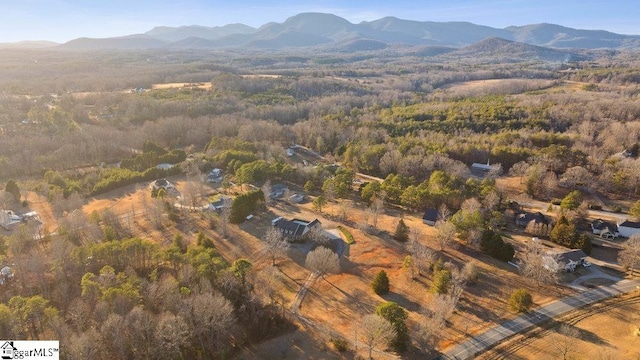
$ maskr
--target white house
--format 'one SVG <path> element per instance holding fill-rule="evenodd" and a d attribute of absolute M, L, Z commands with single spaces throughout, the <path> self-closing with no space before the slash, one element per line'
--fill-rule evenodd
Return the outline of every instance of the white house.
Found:
<path fill-rule="evenodd" d="M 573 272 L 576 268 L 578 266 L 583 264 L 587 256 L 582 249 L 573 249 L 560 252 L 548 252 L 544 257 L 545 263 L 544 267 L 550 270 L 556 270 L 556 269 L 569 272 Z"/>
<path fill-rule="evenodd" d="M 627 220 L 623 222 L 618 224 L 618 232 L 620 236 L 625 237 L 629 237 L 635 234 L 640 234 L 640 222 L 634 222 Z"/>
<path fill-rule="evenodd" d="M 19 223 L 22 221 L 22 217 L 18 215 L 11 210 L 0 210 L 0 227 L 7 229 L 12 225 Z"/>
<path fill-rule="evenodd" d="M 480 177 L 484 177 L 486 174 L 500 172 L 502 168 L 501 164 L 491 164 L 488 160 L 486 164 L 480 163 L 473 163 L 471 166 L 471 172 L 472 174 Z"/>

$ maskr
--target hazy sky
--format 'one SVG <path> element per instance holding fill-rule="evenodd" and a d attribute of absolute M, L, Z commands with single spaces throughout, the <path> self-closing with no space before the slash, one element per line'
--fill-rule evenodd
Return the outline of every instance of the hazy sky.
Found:
<path fill-rule="evenodd" d="M 145 32 L 156 26 L 172 26 L 191 25 L 220 26 L 232 23 L 241 23 L 257 27 L 269 22 L 282 22 L 289 17 L 302 12 L 318 12 L 333 13 L 355 23 L 373 20 L 386 16 L 394 16 L 404 19 L 424 21 L 469 21 L 477 24 L 503 28 L 510 25 L 521 25 L 545 22 L 583 29 L 601 29 L 624 34 L 640 34 L 640 3 L 636 0 L 467 0 L 367 0 L 351 0 L 347 1 L 321 0 L 312 1 L 298 0 L 235 0 L 230 1 L 210 0 L 0 0 L 0 42 L 11 42 L 25 40 L 47 40 L 63 42 L 79 37 L 111 37 Z"/>

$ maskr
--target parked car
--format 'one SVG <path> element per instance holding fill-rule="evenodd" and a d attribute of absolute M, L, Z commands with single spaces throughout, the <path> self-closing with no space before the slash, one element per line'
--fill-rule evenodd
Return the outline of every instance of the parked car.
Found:
<path fill-rule="evenodd" d="M 586 267 L 590 267 L 592 264 L 588 261 L 584 260 L 586 261 L 583 261 L 583 266 Z"/>

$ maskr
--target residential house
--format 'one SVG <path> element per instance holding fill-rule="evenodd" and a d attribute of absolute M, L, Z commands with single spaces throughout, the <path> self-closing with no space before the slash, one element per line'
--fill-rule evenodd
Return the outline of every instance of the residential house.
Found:
<path fill-rule="evenodd" d="M 209 210 L 220 212 L 221 211 L 225 208 L 227 208 L 231 207 L 232 201 L 233 200 L 229 197 L 222 196 L 217 200 L 209 204 Z"/>
<path fill-rule="evenodd" d="M 545 268 L 550 269 L 557 269 L 568 272 L 572 272 L 575 271 L 576 267 L 583 264 L 587 256 L 582 249 L 572 249 L 568 250 L 559 252 L 549 252 L 545 257 Z"/>
<path fill-rule="evenodd" d="M 11 210 L 0 210 L 0 227 L 4 228 L 8 230 L 14 225 L 20 223 L 23 219 L 22 217 Z"/>
<path fill-rule="evenodd" d="M 273 199 L 279 198 L 283 196 L 284 194 L 288 189 L 287 185 L 281 184 L 275 184 L 271 186 L 271 190 L 269 196 Z"/>
<path fill-rule="evenodd" d="M 218 183 L 222 181 L 223 179 L 223 172 L 222 170 L 218 168 L 214 168 L 208 173 L 207 178 L 207 182 L 210 183 Z"/>
<path fill-rule="evenodd" d="M 175 186 L 166 179 L 162 178 L 164 179 L 158 179 L 151 183 L 152 188 L 156 190 L 163 189 L 166 191 L 175 190 Z"/>
<path fill-rule="evenodd" d="M 489 161 L 489 159 L 486 164 L 480 163 L 474 163 L 472 164 L 470 169 L 472 174 L 478 177 L 483 177 L 492 172 L 499 172 L 501 168 L 501 164 L 497 164 L 491 165 Z"/>
<path fill-rule="evenodd" d="M 7 266 L 4 266 L 0 271 L 0 285 L 3 285 L 14 277 L 14 274 L 11 268 Z"/>
<path fill-rule="evenodd" d="M 429 208 L 427 209 L 426 209 L 422 218 L 424 223 L 433 227 L 438 219 L 438 209 Z"/>
<path fill-rule="evenodd" d="M 540 212 L 531 213 L 533 212 L 525 212 L 516 215 L 515 221 L 516 225 L 521 227 L 525 227 L 529 226 L 532 221 L 536 225 L 548 225 L 549 223 L 548 219 Z"/>
<path fill-rule="evenodd" d="M 281 232 L 288 241 L 297 241 L 303 239 L 314 227 L 322 225 L 320 221 L 316 219 L 310 222 L 305 220 L 297 219 L 287 220 L 281 217 L 278 217 L 271 222 L 274 227 Z"/>
<path fill-rule="evenodd" d="M 607 234 L 611 234 L 610 236 L 620 236 L 617 229 L 617 225 L 600 219 L 597 219 L 591 223 L 591 227 L 593 235 L 599 235 L 601 238 Z"/>
<path fill-rule="evenodd" d="M 295 151 L 293 147 L 290 147 L 285 149 L 285 152 L 288 157 L 292 157 L 295 153 Z"/>
<path fill-rule="evenodd" d="M 156 168 L 163 170 L 169 170 L 176 166 L 175 164 L 163 163 L 156 165 Z"/>
<path fill-rule="evenodd" d="M 293 203 L 301 203 L 303 200 L 304 202 L 304 196 L 303 194 L 295 193 L 289 197 L 289 201 Z"/>
<path fill-rule="evenodd" d="M 640 222 L 634 222 L 627 220 L 623 222 L 618 224 L 618 232 L 620 236 L 625 237 L 630 237 L 635 234 L 640 234 Z"/>

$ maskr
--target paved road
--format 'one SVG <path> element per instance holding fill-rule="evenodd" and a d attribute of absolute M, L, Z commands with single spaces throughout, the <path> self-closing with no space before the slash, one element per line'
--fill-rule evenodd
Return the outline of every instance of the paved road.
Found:
<path fill-rule="evenodd" d="M 602 287 L 571 296 L 566 297 L 541 308 L 504 323 L 489 330 L 484 333 L 453 348 L 440 356 L 440 359 L 470 359 L 490 348 L 496 345 L 505 339 L 534 326 L 549 319 L 558 317 L 570 311 L 617 295 L 629 292 L 640 287 L 640 280 L 623 280 L 613 285 Z"/>

